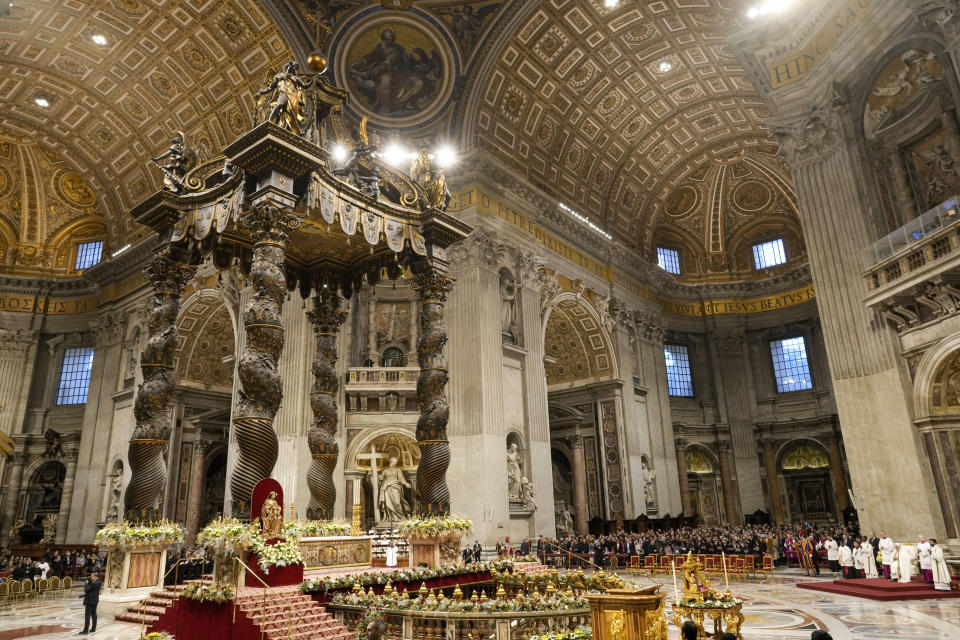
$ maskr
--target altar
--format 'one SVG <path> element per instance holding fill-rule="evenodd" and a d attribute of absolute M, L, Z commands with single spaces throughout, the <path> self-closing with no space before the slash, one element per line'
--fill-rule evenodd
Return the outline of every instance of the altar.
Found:
<path fill-rule="evenodd" d="M 372 562 L 372 538 L 368 536 L 334 536 L 330 537 L 309 537 L 301 538 L 298 543 L 303 557 L 304 571 L 347 567 L 370 566 Z"/>

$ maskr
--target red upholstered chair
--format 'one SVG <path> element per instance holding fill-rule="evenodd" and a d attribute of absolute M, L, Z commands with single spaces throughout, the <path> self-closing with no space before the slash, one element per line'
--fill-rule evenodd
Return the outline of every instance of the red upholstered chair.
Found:
<path fill-rule="evenodd" d="M 761 566 L 757 570 L 758 572 L 764 574 L 765 579 L 772 576 L 773 568 L 773 557 L 765 554 L 762 558 Z"/>
<path fill-rule="evenodd" d="M 668 555 L 664 554 L 666 555 L 661 556 L 660 571 L 666 575 L 670 574 L 673 570 L 673 565 L 674 555 Z"/>
<path fill-rule="evenodd" d="M 657 556 L 654 554 L 650 554 L 645 556 L 641 572 L 647 574 L 651 576 L 656 573 L 657 565 Z"/>

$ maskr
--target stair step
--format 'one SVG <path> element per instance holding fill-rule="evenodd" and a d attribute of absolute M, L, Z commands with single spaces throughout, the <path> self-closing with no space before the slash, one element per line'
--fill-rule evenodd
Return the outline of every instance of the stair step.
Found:
<path fill-rule="evenodd" d="M 138 624 L 153 624 L 159 620 L 159 616 L 130 613 L 129 612 L 115 614 L 115 620 L 126 622 L 132 622 Z"/>

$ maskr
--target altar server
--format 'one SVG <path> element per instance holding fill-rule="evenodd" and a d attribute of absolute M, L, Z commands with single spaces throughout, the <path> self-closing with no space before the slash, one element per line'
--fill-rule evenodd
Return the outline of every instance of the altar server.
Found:
<path fill-rule="evenodd" d="M 847 545 L 840 545 L 838 551 L 838 561 L 845 579 L 851 579 L 854 577 L 853 572 L 853 565 L 854 563 L 852 550 Z"/>
<path fill-rule="evenodd" d="M 836 540 L 832 537 L 828 537 L 823 544 L 823 545 L 827 552 L 827 557 L 829 565 L 831 571 L 835 573 L 840 570 L 838 559 L 838 554 L 839 546 Z"/>
<path fill-rule="evenodd" d="M 916 549 L 920 572 L 923 581 L 929 583 L 933 583 L 932 566 L 932 561 L 931 556 L 932 548 L 929 542 L 921 535 L 917 544 Z"/>
<path fill-rule="evenodd" d="M 874 548 L 868 540 L 864 540 L 860 546 L 861 555 L 863 560 L 864 576 L 866 578 L 872 579 L 878 577 L 875 555 L 876 552 Z"/>
<path fill-rule="evenodd" d="M 894 542 L 888 537 L 884 531 L 880 531 L 879 550 L 881 554 L 883 576 L 888 579 L 895 579 L 891 566 L 893 562 L 896 549 Z"/>

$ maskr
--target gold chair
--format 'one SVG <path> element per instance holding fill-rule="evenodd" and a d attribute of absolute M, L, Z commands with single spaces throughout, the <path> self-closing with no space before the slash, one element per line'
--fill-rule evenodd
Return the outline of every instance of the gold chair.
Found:
<path fill-rule="evenodd" d="M 72 578 L 69 576 L 64 576 L 62 583 L 62 595 L 68 596 L 72 588 Z"/>
<path fill-rule="evenodd" d="M 60 597 L 62 594 L 62 589 L 61 585 L 60 578 L 56 576 L 49 579 L 48 585 L 48 589 L 47 593 L 52 597 Z"/>
<path fill-rule="evenodd" d="M 45 578 L 39 578 L 36 583 L 36 598 L 43 598 L 48 590 L 49 588 L 49 581 Z"/>
<path fill-rule="evenodd" d="M 11 602 L 15 602 L 19 598 L 20 594 L 20 583 L 15 580 L 11 580 L 5 584 L 9 584 L 7 595 L 7 601 Z"/>
<path fill-rule="evenodd" d="M 0 602 L 6 602 L 8 595 L 8 588 L 9 584 L 6 580 L 2 583 L 0 583 Z"/>
<path fill-rule="evenodd" d="M 26 578 L 21 581 L 20 586 L 20 591 L 21 599 L 25 602 L 27 598 L 32 597 L 36 595 L 34 589 L 33 581 L 29 578 Z"/>

